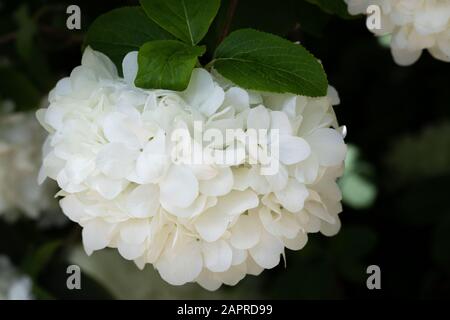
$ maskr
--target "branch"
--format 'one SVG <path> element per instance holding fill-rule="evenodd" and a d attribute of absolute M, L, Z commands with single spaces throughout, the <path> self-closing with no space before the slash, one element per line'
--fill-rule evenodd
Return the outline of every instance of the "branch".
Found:
<path fill-rule="evenodd" d="M 219 38 L 218 44 L 219 43 L 221 43 L 225 38 L 228 34 L 230 30 L 232 21 L 235 13 L 238 2 L 238 0 L 231 0 L 228 8 L 227 15 L 224 28 Z"/>

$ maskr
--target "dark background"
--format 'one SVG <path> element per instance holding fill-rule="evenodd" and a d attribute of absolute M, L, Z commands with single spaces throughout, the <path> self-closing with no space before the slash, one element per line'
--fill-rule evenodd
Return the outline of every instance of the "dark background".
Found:
<path fill-rule="evenodd" d="M 80 231 L 73 223 L 43 231 L 32 221 L 24 219 L 14 224 L 0 221 L 0 252 L 9 255 L 14 263 L 33 276 L 36 298 L 277 298 L 340 299 L 345 298 L 450 298 L 450 64 L 433 59 L 426 51 L 417 63 L 409 67 L 399 67 L 393 61 L 389 49 L 366 29 L 363 17 L 344 17 L 328 14 L 304 0 L 242 0 L 238 2 L 230 29 L 250 27 L 278 34 L 293 41 L 299 41 L 323 62 L 330 83 L 338 90 L 342 104 L 335 109 L 339 120 L 348 127 L 347 141 L 358 155 L 347 168 L 352 179 L 344 190 L 344 211 L 341 215 L 343 228 L 337 236 L 331 238 L 311 234 L 309 244 L 299 252 L 286 252 L 287 264 L 265 271 L 258 277 L 248 276 L 235 287 L 226 287 L 211 294 L 195 285 L 178 288 L 164 284 L 148 265 L 143 273 L 110 250 L 90 257 L 96 264 L 95 271 L 83 272 L 83 290 L 67 291 L 65 267 L 74 259 L 72 253 L 79 243 Z M 124 5 L 136 5 L 138 1 L 26 1 L 0 0 L 0 97 L 14 99 L 19 110 L 35 109 L 59 78 L 67 76 L 74 67 L 80 64 L 83 37 L 90 23 L 100 14 Z M 229 1 L 224 0 L 218 16 L 204 41 L 209 47 L 203 62 L 207 62 L 223 30 Z M 78 3 L 82 14 L 82 29 L 77 31 L 66 30 L 66 6 Z M 366 286 L 366 267 L 373 264 L 381 267 L 381 290 L 368 290 Z M 372 196 L 363 199 L 360 193 L 367 189 Z"/>

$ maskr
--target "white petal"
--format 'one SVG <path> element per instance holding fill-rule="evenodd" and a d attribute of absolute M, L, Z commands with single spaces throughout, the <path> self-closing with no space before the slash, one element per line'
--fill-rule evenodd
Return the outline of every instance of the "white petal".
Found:
<path fill-rule="evenodd" d="M 98 175 L 89 179 L 88 183 L 91 188 L 96 191 L 105 198 L 110 200 L 115 198 L 128 186 L 128 182 L 122 179 L 113 179 L 109 178 L 102 174 L 98 174 Z"/>
<path fill-rule="evenodd" d="M 157 213 L 160 206 L 159 199 L 159 189 L 157 185 L 148 184 L 150 185 L 141 185 L 137 186 L 134 190 L 130 192 L 127 198 L 127 209 L 129 214 L 134 217 L 141 218 L 154 216 Z"/>
<path fill-rule="evenodd" d="M 170 159 L 165 153 L 165 138 L 159 134 L 152 141 L 148 142 L 144 148 L 143 152 L 139 155 L 136 162 L 136 166 L 135 177 L 130 177 L 130 180 L 134 181 L 141 184 L 151 183 L 155 183 L 159 182 L 166 173 L 169 166 Z"/>
<path fill-rule="evenodd" d="M 337 91 L 334 87 L 329 85 L 327 91 L 327 97 L 329 98 L 332 105 L 339 105 L 340 103 L 340 99 Z"/>
<path fill-rule="evenodd" d="M 69 77 L 65 77 L 58 81 L 55 87 L 50 91 L 48 100 L 51 102 L 55 101 L 58 97 L 69 95 L 72 91 L 71 81 Z"/>
<path fill-rule="evenodd" d="M 280 135 L 279 138 L 279 158 L 282 163 L 288 165 L 294 164 L 304 160 L 309 156 L 311 151 L 310 147 L 306 141 L 302 138 L 294 136 Z"/>
<path fill-rule="evenodd" d="M 196 229 L 204 240 L 211 242 L 220 238 L 226 230 L 232 218 L 232 215 L 238 215 L 250 209 L 258 206 L 259 200 L 255 193 L 250 190 L 247 190 L 242 192 L 238 191 L 232 191 L 227 195 L 219 198 L 218 203 L 213 207 L 207 210 L 199 216 L 195 222 Z"/>
<path fill-rule="evenodd" d="M 199 186 L 198 181 L 192 171 L 185 167 L 184 166 L 172 165 L 163 181 L 160 184 L 160 199 L 161 203 L 169 203 L 175 206 L 185 208 L 191 205 L 198 195 Z"/>
<path fill-rule="evenodd" d="M 222 284 L 222 281 L 217 278 L 216 273 L 214 273 L 205 268 L 204 268 L 200 274 L 195 281 L 201 286 L 205 289 L 210 291 L 214 291 L 218 289 L 219 289 Z"/>
<path fill-rule="evenodd" d="M 126 243 L 131 244 L 142 244 L 150 235 L 150 227 L 148 219 L 131 219 L 120 225 L 120 236 L 122 240 Z"/>
<path fill-rule="evenodd" d="M 122 64 L 123 75 L 126 82 L 131 85 L 134 85 L 134 81 L 136 77 L 138 69 L 138 64 L 137 60 L 138 52 L 136 51 L 132 51 L 127 54 L 124 58 Z"/>
<path fill-rule="evenodd" d="M 213 197 L 208 197 L 204 195 L 199 195 L 195 200 L 189 207 L 182 208 L 175 206 L 170 203 L 164 203 L 163 206 L 166 211 L 177 217 L 182 218 L 191 218 L 196 216 L 200 214 L 207 209 L 207 206 Z"/>
<path fill-rule="evenodd" d="M 84 66 L 94 70 L 99 77 L 109 79 L 117 77 L 117 70 L 113 62 L 104 54 L 98 51 L 93 50 L 88 46 L 85 50 L 82 57 L 82 62 L 80 63 Z"/>
<path fill-rule="evenodd" d="M 308 212 L 313 215 L 333 225 L 336 221 L 334 217 L 328 213 L 326 207 L 320 203 L 319 203 L 315 201 L 309 201 L 307 207 Z"/>
<path fill-rule="evenodd" d="M 82 231 L 82 239 L 85 250 L 88 255 L 91 255 L 93 251 L 99 250 L 104 248 L 109 245 L 110 241 L 111 241 L 115 225 L 107 223 L 99 219 L 95 219 L 88 222 L 84 227 Z"/>
<path fill-rule="evenodd" d="M 267 232 L 263 232 L 261 236 L 260 242 L 254 247 L 249 250 L 250 254 L 256 263 L 260 266 L 266 269 L 270 269 L 278 265 L 280 260 L 280 256 L 284 250 L 284 246 L 282 242 L 277 238 Z"/>
<path fill-rule="evenodd" d="M 87 215 L 85 211 L 85 207 L 82 202 L 81 203 L 75 195 L 69 195 L 62 199 L 61 199 L 59 203 L 65 215 L 71 220 L 75 222 L 79 222 L 81 218 Z"/>
<path fill-rule="evenodd" d="M 245 262 L 248 256 L 248 252 L 247 250 L 243 250 L 237 249 L 234 247 L 232 247 L 233 254 L 232 263 L 233 266 L 239 265 Z"/>
<path fill-rule="evenodd" d="M 209 209 L 200 215 L 195 222 L 195 227 L 201 238 L 206 241 L 211 242 L 215 241 L 221 237 L 225 232 L 232 218 L 224 212 L 216 209 L 215 207 Z"/>
<path fill-rule="evenodd" d="M 142 244 L 131 244 L 121 240 L 118 243 L 118 244 L 117 248 L 122 257 L 123 257 L 128 260 L 134 260 L 140 257 L 144 254 L 145 250 L 145 244 L 141 243 Z"/>
<path fill-rule="evenodd" d="M 235 285 L 245 277 L 247 272 L 247 268 L 245 263 L 244 263 L 237 265 L 233 266 L 228 270 L 225 272 L 219 274 L 218 276 L 226 285 L 233 286 Z"/>
<path fill-rule="evenodd" d="M 286 167 L 279 163 L 279 167 L 278 172 L 272 175 L 264 175 L 267 180 L 270 186 L 272 191 L 279 191 L 285 188 L 288 182 L 288 173 Z"/>
<path fill-rule="evenodd" d="M 113 142 L 122 143 L 128 147 L 132 149 L 138 149 L 141 147 L 139 139 L 135 131 L 138 127 L 140 123 L 136 123 L 136 119 L 132 119 L 130 116 L 123 113 L 116 112 L 112 112 L 107 115 L 103 121 L 102 125 L 104 134 L 106 138 L 109 142 Z"/>
<path fill-rule="evenodd" d="M 232 259 L 232 250 L 225 240 L 219 240 L 218 241 L 207 243 L 209 242 L 204 242 L 202 246 L 203 250 L 204 262 L 204 266 L 213 272 L 223 272 L 229 269 L 231 265 Z"/>
<path fill-rule="evenodd" d="M 270 185 L 265 176 L 261 175 L 260 171 L 260 167 L 256 165 L 255 165 L 250 168 L 250 169 L 248 173 L 248 182 L 250 186 L 253 190 L 259 194 L 266 194 L 271 191 L 270 190 Z"/>
<path fill-rule="evenodd" d="M 414 64 L 420 57 L 422 53 L 422 49 L 416 50 L 410 50 L 406 49 L 398 48 L 395 46 L 391 46 L 391 52 L 394 60 L 398 65 L 403 66 L 408 66 Z"/>
<path fill-rule="evenodd" d="M 113 179 L 120 179 L 125 177 L 133 170 L 135 161 L 138 154 L 137 151 L 129 149 L 124 145 L 120 143 L 111 143 L 104 146 L 100 151 L 97 156 L 96 163 L 97 168 L 104 174 L 109 177 Z"/>
<path fill-rule="evenodd" d="M 237 190 L 242 191 L 248 188 L 249 186 L 249 181 L 248 177 L 249 173 L 249 169 L 245 167 L 240 167 L 236 168 L 233 168 L 233 172 L 234 182 L 233 189 Z"/>
<path fill-rule="evenodd" d="M 190 282 L 197 278 L 202 270 L 203 266 L 203 262 L 200 244 L 194 239 L 185 238 L 178 241 L 175 246 L 168 245 L 156 263 L 155 266 L 164 280 L 173 285 L 182 285 L 188 282 Z"/>
<path fill-rule="evenodd" d="M 192 73 L 189 85 L 182 95 L 189 105 L 197 109 L 207 116 L 212 115 L 221 105 L 224 99 L 224 90 L 215 84 L 210 74 L 205 69 L 196 68 Z"/>
<path fill-rule="evenodd" d="M 219 201 L 216 207 L 216 209 L 229 215 L 238 215 L 245 212 L 250 209 L 257 207 L 259 203 L 259 200 L 256 194 L 248 189 L 244 191 L 238 191 L 234 190 L 225 196 L 219 198 Z"/>
<path fill-rule="evenodd" d="M 212 115 L 219 109 L 222 104 L 223 103 L 225 94 L 222 88 L 218 86 L 215 86 L 213 90 L 209 95 L 207 99 L 202 103 L 199 105 L 198 110 L 203 114 L 207 116 L 211 116 Z"/>
<path fill-rule="evenodd" d="M 319 231 L 321 226 L 322 221 L 318 218 L 308 213 L 304 210 L 303 210 L 298 213 L 297 214 L 297 218 L 300 224 L 305 231 L 309 233 L 314 233 Z"/>
<path fill-rule="evenodd" d="M 77 156 L 72 156 L 67 162 L 64 170 L 67 177 L 70 181 L 76 184 L 79 184 L 85 181 L 88 177 L 95 169 L 95 165 L 93 159 L 89 157 Z"/>
<path fill-rule="evenodd" d="M 297 164 L 295 170 L 295 177 L 300 183 L 311 184 L 317 179 L 319 171 L 319 161 L 317 156 L 313 153 L 307 158 L 307 159 Z"/>
<path fill-rule="evenodd" d="M 86 190 L 87 186 L 81 183 L 77 183 L 72 181 L 73 180 L 69 178 L 67 174 L 67 170 L 62 170 L 58 175 L 56 179 L 57 182 L 59 187 L 66 192 L 70 193 L 74 193 L 79 192 Z"/>
<path fill-rule="evenodd" d="M 190 165 L 190 167 L 192 171 L 199 181 L 200 180 L 207 180 L 212 179 L 218 174 L 218 170 L 212 166 L 211 165 L 203 164 L 192 164 L 194 165 Z"/>
<path fill-rule="evenodd" d="M 275 192 L 276 197 L 279 201 L 282 206 L 291 212 L 296 212 L 302 209 L 304 205 L 305 200 L 308 196 L 308 190 L 304 185 L 293 179 L 289 179 L 288 183 L 285 189 L 281 191 Z"/>
<path fill-rule="evenodd" d="M 223 104 L 223 106 L 227 107 L 229 106 L 233 106 L 236 111 L 240 112 L 248 108 L 250 103 L 249 100 L 249 96 L 247 92 L 243 89 L 238 87 L 231 87 L 225 94 L 225 98 Z"/>
<path fill-rule="evenodd" d="M 279 134 L 282 135 L 292 135 L 292 129 L 291 124 L 288 117 L 285 112 L 277 111 L 272 111 L 270 112 L 271 122 L 271 130 L 275 129 L 279 130 Z"/>
<path fill-rule="evenodd" d="M 230 242 L 232 246 L 238 249 L 248 249 L 253 247 L 259 242 L 261 234 L 261 226 L 256 215 L 241 215 L 230 231 L 231 233 Z"/>
<path fill-rule="evenodd" d="M 260 105 L 260 106 L 253 108 L 251 108 L 248 114 L 247 124 L 247 128 L 250 129 L 269 129 L 270 125 L 270 115 L 268 111 L 264 106 Z"/>
<path fill-rule="evenodd" d="M 255 262 L 251 256 L 250 255 L 246 262 L 247 272 L 250 276 L 251 275 L 257 276 L 265 269 L 259 265 Z"/>
<path fill-rule="evenodd" d="M 310 145 L 312 150 L 317 156 L 320 164 L 324 166 L 336 166 L 340 164 L 344 161 L 347 149 L 341 134 L 337 131 L 333 129 L 327 128 L 322 128 L 313 132 L 307 139 Z"/>
<path fill-rule="evenodd" d="M 341 227 L 341 223 L 339 218 L 336 214 L 335 219 L 335 223 L 331 224 L 322 220 L 320 227 L 320 231 L 323 235 L 328 236 L 332 236 L 336 235 L 339 231 Z"/>
<path fill-rule="evenodd" d="M 282 215 L 274 214 L 269 208 L 261 208 L 259 211 L 259 215 L 263 225 L 265 229 L 273 235 L 277 237 L 285 237 L 290 239 L 295 237 L 300 229 L 300 226 L 293 215 L 285 210 L 282 210 Z"/>
<path fill-rule="evenodd" d="M 233 175 L 231 170 L 229 167 L 219 168 L 217 175 L 213 178 L 208 180 L 201 180 L 199 184 L 199 191 L 203 194 L 209 196 L 221 196 L 226 194 L 230 192 L 233 186 L 234 181 L 233 180 Z"/>
<path fill-rule="evenodd" d="M 298 235 L 295 238 L 291 239 L 283 238 L 283 242 L 286 247 L 287 248 L 291 250 L 297 251 L 302 249 L 306 244 L 308 239 L 308 237 L 306 233 L 302 231 L 299 231 Z"/>

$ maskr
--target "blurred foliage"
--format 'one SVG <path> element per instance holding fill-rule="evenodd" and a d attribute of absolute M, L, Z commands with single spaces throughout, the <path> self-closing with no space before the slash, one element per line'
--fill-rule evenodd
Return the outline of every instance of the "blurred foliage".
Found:
<path fill-rule="evenodd" d="M 371 181 L 375 175 L 373 167 L 367 162 L 362 160 L 361 157 L 359 148 L 349 143 L 345 163 L 345 171 L 343 177 L 338 181 L 341 189 L 344 203 L 354 209 L 363 209 L 372 206 L 377 194 L 377 189 L 373 182 Z"/>
<path fill-rule="evenodd" d="M 363 18 L 343 19 L 342 4 L 320 9 L 341 0 L 326 1 L 312 0 L 240 0 L 229 29 L 251 27 L 281 35 L 293 41 L 299 41 L 323 62 L 330 83 L 340 92 L 341 105 L 336 108 L 338 119 L 350 129 L 346 140 L 352 145 L 347 162 L 347 175 L 341 182 L 344 195 L 341 232 L 332 238 L 311 234 L 308 245 L 299 252 L 286 252 L 286 265 L 265 271 L 258 277 L 249 276 L 235 287 L 225 287 L 211 294 L 195 285 L 172 287 L 164 283 L 150 265 L 142 273 L 132 263 L 119 258 L 114 250 L 105 250 L 87 258 L 79 248 L 80 229 L 72 224 L 43 230 L 31 221 L 22 220 L 12 224 L 0 220 L 0 252 L 9 255 L 13 263 L 34 276 L 34 295 L 41 299 L 110 298 L 291 298 L 450 298 L 450 203 L 447 199 L 450 185 L 450 64 L 434 60 L 426 52 L 417 64 L 406 68 L 395 65 L 385 41 L 379 41 L 366 30 Z M 137 1 L 69 1 L 44 0 L 10 1 L 0 0 L 0 98 L 13 100 L 20 109 L 37 108 L 39 99 L 45 96 L 58 79 L 66 75 L 79 64 L 85 32 L 92 21 L 101 14 L 123 5 L 136 5 Z M 230 0 L 225 0 L 204 41 L 212 51 L 217 45 L 225 26 Z M 79 4 L 82 14 L 82 31 L 70 31 L 65 26 L 66 16 L 65 9 L 70 4 Z M 66 267 L 73 263 L 82 265 L 82 290 L 66 290 Z M 380 265 L 382 275 L 382 290 L 372 292 L 366 288 L 366 267 L 372 264 Z"/>
<path fill-rule="evenodd" d="M 397 174 L 396 182 L 402 185 L 411 182 L 429 178 L 442 176 L 450 174 L 450 122 L 439 123 L 441 124 L 429 125 L 418 134 L 401 136 L 395 140 L 391 149 L 387 156 L 387 165 Z M 405 161 L 405 159 L 414 159 L 414 161 Z"/>

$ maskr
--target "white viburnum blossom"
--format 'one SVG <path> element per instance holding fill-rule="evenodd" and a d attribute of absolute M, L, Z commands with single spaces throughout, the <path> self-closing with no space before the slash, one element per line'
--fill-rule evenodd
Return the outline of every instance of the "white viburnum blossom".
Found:
<path fill-rule="evenodd" d="M 11 263 L 8 257 L 0 254 L 0 300 L 29 300 L 33 299 L 32 292 L 32 281 L 28 276 L 22 275 L 17 271 Z"/>
<path fill-rule="evenodd" d="M 366 14 L 368 6 L 377 5 L 381 12 L 381 28 L 370 30 L 377 35 L 391 35 L 391 52 L 396 63 L 400 65 L 410 65 L 416 62 L 421 55 L 423 49 L 427 49 L 434 58 L 444 61 L 450 62 L 450 1 L 446 0 L 345 0 L 348 5 L 348 10 L 350 14 Z"/>
<path fill-rule="evenodd" d="M 40 168 L 41 148 L 46 136 L 45 131 L 40 126 L 33 113 L 19 113 L 8 112 L 4 113 L 0 113 L 0 215 L 8 220 L 16 220 L 22 213 L 30 218 L 35 219 L 39 218 L 39 223 L 44 216 L 56 216 L 57 220 L 61 220 L 59 215 L 54 214 L 57 208 L 57 204 L 54 199 L 54 195 L 56 191 L 55 187 L 50 182 L 40 186 L 37 181 Z"/>
<path fill-rule="evenodd" d="M 38 111 L 37 117 L 50 134 L 45 144 L 41 178 L 49 177 L 59 182 L 62 211 L 72 220 L 81 225 L 84 248 L 88 254 L 106 247 L 116 248 L 125 259 L 133 260 L 139 268 L 152 263 L 164 280 L 176 286 L 195 281 L 208 290 L 215 290 L 223 284 L 235 285 L 248 274 L 256 275 L 279 264 L 285 249 L 299 250 L 307 243 L 307 233 L 320 232 L 329 236 L 336 234 L 340 228 L 341 194 L 335 180 L 342 174 L 346 147 L 332 107 L 339 101 L 335 91 L 331 86 L 327 97 L 311 98 L 289 94 L 272 94 L 245 90 L 204 69 L 194 69 L 188 88 L 182 92 L 140 89 L 133 85 L 137 69 L 137 52 L 131 52 L 123 59 L 124 78 L 119 77 L 115 67 L 108 57 L 87 47 L 83 55 L 81 66 L 76 67 L 68 78 L 61 79 L 49 95 L 50 107 Z M 206 154 L 244 150 L 244 156 L 231 163 L 217 163 L 213 160 L 201 164 L 174 161 L 172 133 L 179 128 L 185 128 L 193 144 L 198 143 L 195 139 L 195 122 L 201 122 L 206 129 L 240 129 L 245 133 L 254 128 L 279 130 L 279 152 L 277 157 L 270 156 L 279 169 L 275 175 L 261 175 L 262 163 L 247 161 L 273 141 L 268 139 L 251 152 L 239 138 L 211 144 L 200 150 Z"/>

